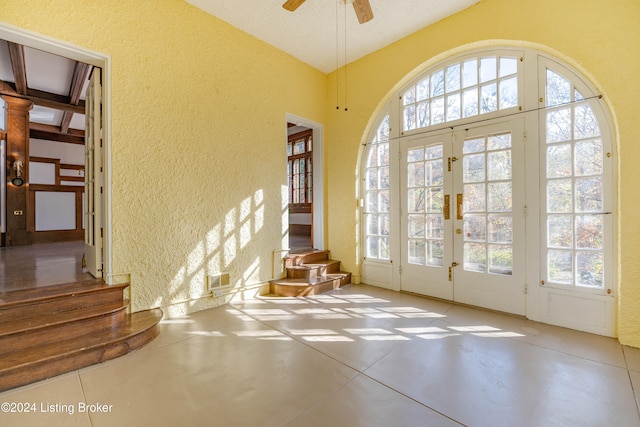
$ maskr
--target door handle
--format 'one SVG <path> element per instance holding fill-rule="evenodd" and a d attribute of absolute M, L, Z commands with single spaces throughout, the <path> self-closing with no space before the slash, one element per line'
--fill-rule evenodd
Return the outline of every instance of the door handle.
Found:
<path fill-rule="evenodd" d="M 450 195 L 444 195 L 444 205 L 443 210 L 444 220 L 449 220 L 450 218 Z"/>
<path fill-rule="evenodd" d="M 459 193 L 456 195 L 457 201 L 457 218 L 458 220 L 462 220 L 463 218 L 463 204 L 462 206 L 463 200 L 463 194 Z"/>

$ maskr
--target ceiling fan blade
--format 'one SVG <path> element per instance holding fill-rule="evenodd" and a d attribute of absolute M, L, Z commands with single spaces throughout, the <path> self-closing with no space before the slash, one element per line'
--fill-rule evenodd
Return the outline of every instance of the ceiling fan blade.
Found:
<path fill-rule="evenodd" d="M 287 10 L 292 12 L 296 10 L 305 0 L 287 0 L 283 5 L 282 7 Z"/>
<path fill-rule="evenodd" d="M 370 5 L 369 0 L 353 0 L 353 4 L 356 15 L 360 24 L 363 24 L 373 19 L 373 13 Z"/>

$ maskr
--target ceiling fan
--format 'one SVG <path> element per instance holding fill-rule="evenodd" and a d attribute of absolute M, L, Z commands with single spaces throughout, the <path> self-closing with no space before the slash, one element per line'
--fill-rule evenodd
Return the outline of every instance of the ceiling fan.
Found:
<path fill-rule="evenodd" d="M 373 13 L 370 5 L 369 0 L 343 0 L 346 1 L 352 1 L 355 12 L 359 22 L 361 24 L 365 23 L 373 19 Z M 304 0 L 287 0 L 282 7 L 287 10 L 293 12 L 306 1 Z"/>

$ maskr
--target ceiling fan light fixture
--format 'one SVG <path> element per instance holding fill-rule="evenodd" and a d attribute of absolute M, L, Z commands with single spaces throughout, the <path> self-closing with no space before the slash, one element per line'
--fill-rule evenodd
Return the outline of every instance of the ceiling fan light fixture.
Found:
<path fill-rule="evenodd" d="M 281 6 L 285 9 L 292 12 L 296 10 L 299 7 L 306 1 L 304 0 L 288 0 Z"/>

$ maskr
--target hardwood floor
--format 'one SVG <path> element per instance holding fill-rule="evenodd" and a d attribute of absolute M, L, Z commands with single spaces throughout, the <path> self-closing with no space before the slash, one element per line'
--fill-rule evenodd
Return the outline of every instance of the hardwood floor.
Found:
<path fill-rule="evenodd" d="M 36 244 L 27 246 L 0 247 L 0 293 L 23 289 L 33 288 L 77 281 L 95 279 L 89 274 L 82 270 L 82 258 L 84 251 L 84 241 L 73 241 L 71 242 L 63 242 Z"/>

